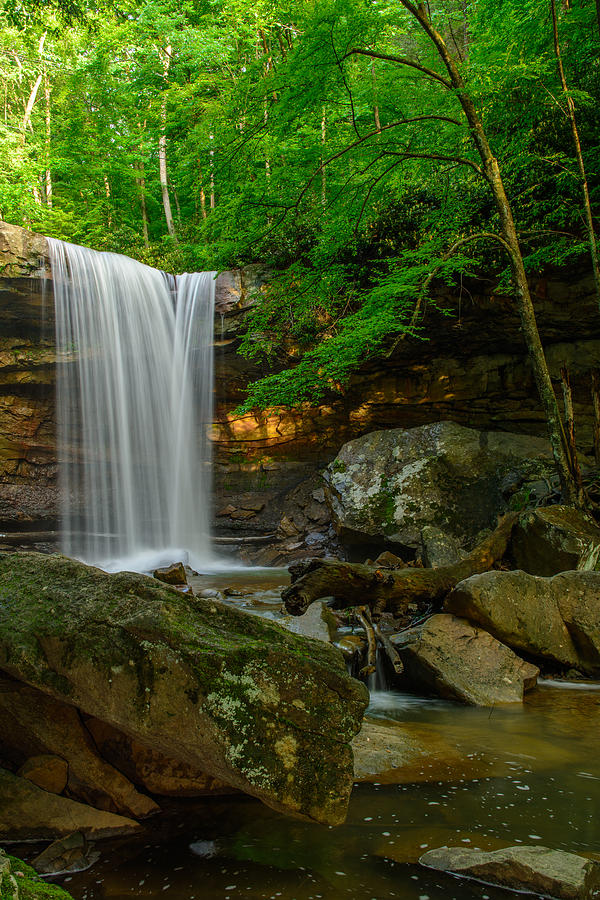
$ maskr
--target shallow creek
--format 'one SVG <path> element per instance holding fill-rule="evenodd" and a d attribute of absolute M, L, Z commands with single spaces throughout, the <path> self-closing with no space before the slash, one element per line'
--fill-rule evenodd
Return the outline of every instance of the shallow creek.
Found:
<path fill-rule="evenodd" d="M 523 706 L 479 710 L 443 701 L 390 692 L 373 694 L 367 715 L 382 725 L 430 734 L 437 743 L 447 747 L 452 766 L 425 763 L 410 772 L 411 783 L 402 783 L 401 770 L 391 771 L 377 783 L 355 785 L 346 825 L 334 829 L 284 818 L 252 799 L 239 797 L 164 803 L 165 814 L 148 822 L 145 836 L 99 844 L 103 857 L 90 871 L 59 880 L 77 900 L 123 900 L 136 897 L 199 900 L 250 898 L 269 900 L 314 900 L 403 898 L 407 900 L 458 900 L 473 897 L 490 900 L 511 895 L 477 884 L 459 880 L 418 867 L 417 858 L 427 849 L 449 844 L 492 849 L 516 843 L 538 844 L 600 857 L 600 685 L 569 685 L 549 681 L 533 692 Z M 252 593 L 228 601 L 276 618 L 283 573 L 259 571 L 194 578 L 194 589 L 231 587 Z"/>

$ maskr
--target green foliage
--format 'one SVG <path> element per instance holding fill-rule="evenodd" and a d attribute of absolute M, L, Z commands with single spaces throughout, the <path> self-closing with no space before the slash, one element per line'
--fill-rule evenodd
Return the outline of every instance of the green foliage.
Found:
<path fill-rule="evenodd" d="M 249 322 L 241 351 L 276 370 L 252 388 L 244 408 L 319 400 L 346 389 L 353 372 L 369 358 L 390 352 L 404 333 L 427 338 L 412 315 L 435 295 L 435 285 L 483 272 L 511 290 L 500 244 L 487 240 L 461 245 L 461 255 L 448 256 L 448 249 L 462 239 L 499 228 L 488 185 L 476 170 L 478 156 L 456 95 L 422 69 L 445 74 L 429 40 L 400 2 L 353 0 L 257 0 L 184 0 L 130 0 L 117 14 L 64 0 L 43 6 L 35 0 L 4 0 L 0 60 L 5 100 L 1 129 L 0 210 L 3 218 L 64 239 L 129 254 L 152 265 L 174 271 L 229 268 L 260 261 L 274 274 Z M 432 16 L 455 58 L 499 162 L 521 236 L 528 272 L 580 262 L 588 253 L 581 207 L 581 184 L 555 61 L 548 5 L 537 0 L 433 0 Z M 598 28 L 593 0 L 580 0 L 560 13 L 561 44 L 578 119 L 594 207 L 600 199 L 600 80 Z M 177 236 L 167 234 L 158 165 L 160 135 L 166 144 L 169 191 Z M 23 112 L 41 75 L 28 125 Z M 417 67 L 398 64 L 396 57 L 411 60 Z"/>

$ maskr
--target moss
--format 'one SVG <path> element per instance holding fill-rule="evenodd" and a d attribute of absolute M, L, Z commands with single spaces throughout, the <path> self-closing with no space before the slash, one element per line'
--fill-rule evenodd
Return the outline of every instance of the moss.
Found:
<path fill-rule="evenodd" d="M 18 553 L 0 557 L 0 667 L 101 717 L 106 707 L 142 739 L 160 726 L 162 737 L 195 754 L 197 727 L 210 727 L 223 749 L 227 777 L 233 784 L 274 802 L 282 796 L 293 809 L 316 810 L 315 819 L 324 818 L 317 808 L 337 810 L 328 821 L 337 820 L 350 790 L 351 760 L 346 744 L 358 728 L 367 699 L 365 689 L 347 676 L 341 652 L 327 644 L 295 635 L 274 624 L 212 600 L 187 597 L 154 579 L 130 573 L 108 574 L 60 556 Z M 276 751 L 277 742 L 286 747 L 296 742 L 302 765 L 291 770 L 283 764 L 290 756 Z M 333 797 L 322 795 L 322 781 L 327 778 L 338 785 Z"/>
<path fill-rule="evenodd" d="M 73 900 L 70 894 L 60 887 L 43 881 L 37 874 L 33 868 L 21 860 L 12 856 L 8 856 L 12 875 L 17 885 L 19 900 Z M 12 885 L 4 885 L 3 881 L 0 892 L 0 900 L 14 900 L 14 890 Z M 0 860 L 3 854 L 0 850 Z"/>

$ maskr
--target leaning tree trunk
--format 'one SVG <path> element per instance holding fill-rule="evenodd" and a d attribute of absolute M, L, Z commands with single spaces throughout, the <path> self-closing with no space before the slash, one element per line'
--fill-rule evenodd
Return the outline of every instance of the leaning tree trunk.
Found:
<path fill-rule="evenodd" d="M 495 531 L 472 551 L 466 558 L 452 565 L 435 568 L 410 568 L 391 570 L 375 566 L 348 563 L 335 559 L 312 559 L 290 566 L 292 584 L 281 593 L 287 610 L 294 615 L 302 615 L 311 603 L 320 598 L 333 596 L 341 606 L 369 606 L 375 616 L 387 611 L 397 615 L 405 613 L 408 605 L 416 601 L 440 602 L 456 584 L 472 575 L 488 571 L 504 554 L 518 514 L 511 513 L 503 517 Z"/>
<path fill-rule="evenodd" d="M 435 47 L 449 75 L 449 82 L 454 90 L 468 123 L 473 141 L 483 165 L 483 172 L 491 190 L 499 217 L 502 239 L 509 258 L 517 308 L 538 392 L 545 415 L 549 437 L 564 499 L 569 504 L 580 507 L 585 505 L 585 499 L 577 484 L 569 463 L 567 444 L 558 406 L 539 333 L 518 237 L 510 203 L 505 190 L 498 162 L 491 149 L 483 123 L 457 65 L 442 36 L 432 24 L 427 6 L 422 2 L 415 3 L 411 0 L 399 0 L 402 4 L 419 23 Z"/>

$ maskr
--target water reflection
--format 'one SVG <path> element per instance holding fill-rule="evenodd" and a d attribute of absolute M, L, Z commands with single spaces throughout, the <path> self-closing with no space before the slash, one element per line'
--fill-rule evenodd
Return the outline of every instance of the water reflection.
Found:
<path fill-rule="evenodd" d="M 374 695 L 369 713 L 380 725 L 437 734 L 460 760 L 449 777 L 406 784 L 360 784 L 354 788 L 347 824 L 336 829 L 289 820 L 246 798 L 172 804 L 164 818 L 149 822 L 146 840 L 124 840 L 105 847 L 102 859 L 92 870 L 64 881 L 76 900 L 121 900 L 132 897 L 202 900 L 248 898 L 259 900 L 317 900 L 402 898 L 406 900 L 495 900 L 508 895 L 485 886 L 461 881 L 416 866 L 417 858 L 428 849 L 448 844 L 491 849 L 517 843 L 538 844 L 583 853 L 597 854 L 600 805 L 600 761 L 598 750 L 600 691 L 593 689 L 544 686 L 530 695 L 525 705 L 482 710 L 408 695 Z"/>

